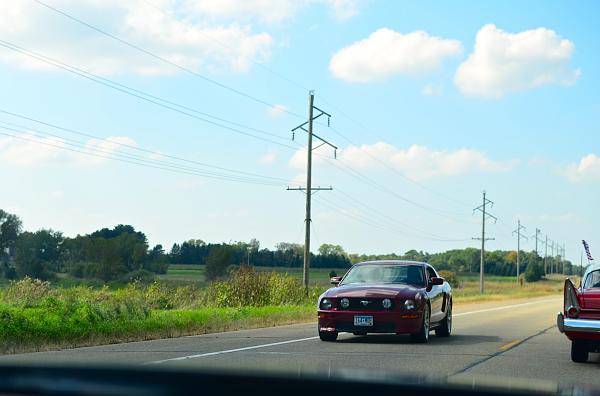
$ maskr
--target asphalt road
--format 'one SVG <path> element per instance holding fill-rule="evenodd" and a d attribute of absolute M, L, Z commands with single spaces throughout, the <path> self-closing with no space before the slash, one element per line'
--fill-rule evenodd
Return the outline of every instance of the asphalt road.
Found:
<path fill-rule="evenodd" d="M 461 381 L 497 380 L 504 384 L 537 383 L 543 388 L 557 382 L 564 384 L 594 384 L 600 386 L 599 368 L 600 354 L 592 354 L 588 364 L 577 364 L 570 361 L 570 342 L 556 329 L 555 318 L 562 302 L 562 297 L 543 297 L 534 299 L 455 306 L 453 335 L 449 338 L 437 338 L 433 333 L 428 344 L 412 344 L 408 336 L 380 335 L 356 336 L 344 333 L 335 343 L 321 342 L 316 335 L 315 323 L 132 343 L 49 352 L 0 356 L 0 363 L 18 362 L 52 364 L 56 363 L 149 364 L 171 367 L 215 368 L 320 372 L 360 369 L 381 373 L 417 374 L 431 378 L 444 377 Z"/>

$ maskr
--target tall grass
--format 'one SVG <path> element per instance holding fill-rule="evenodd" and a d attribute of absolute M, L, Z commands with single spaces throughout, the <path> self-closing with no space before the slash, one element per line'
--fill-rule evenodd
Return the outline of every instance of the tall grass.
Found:
<path fill-rule="evenodd" d="M 21 350 L 34 350 L 57 346 L 89 345 L 94 344 L 228 330 L 235 328 L 289 323 L 314 316 L 316 298 L 322 290 L 312 289 L 307 297 L 299 281 L 291 277 L 278 274 L 258 273 L 248 267 L 235 270 L 229 280 L 216 281 L 203 290 L 190 285 L 177 287 L 157 282 L 147 285 L 132 283 L 121 289 L 97 288 L 78 286 L 69 288 L 51 287 L 50 283 L 26 278 L 0 290 L 0 352 L 13 352 Z"/>

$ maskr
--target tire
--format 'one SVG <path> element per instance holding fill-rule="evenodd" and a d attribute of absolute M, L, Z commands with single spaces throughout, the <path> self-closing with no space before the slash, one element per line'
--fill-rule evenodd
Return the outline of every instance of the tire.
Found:
<path fill-rule="evenodd" d="M 338 336 L 338 332 L 323 332 L 319 331 L 319 336 L 322 341 L 329 342 L 334 342 L 336 341 Z"/>
<path fill-rule="evenodd" d="M 430 308 L 428 304 L 426 304 L 423 313 L 423 320 L 420 331 L 416 333 L 411 334 L 411 337 L 414 342 L 421 343 L 427 343 L 429 339 L 430 325 Z"/>
<path fill-rule="evenodd" d="M 435 328 L 435 332 L 436 336 L 441 337 L 448 337 L 451 335 L 452 327 L 452 303 L 450 302 L 448 306 L 448 308 L 446 316 L 437 328 Z"/>
<path fill-rule="evenodd" d="M 572 341 L 571 346 L 571 358 L 573 362 L 583 363 L 587 362 L 589 354 L 587 343 L 582 341 Z"/>

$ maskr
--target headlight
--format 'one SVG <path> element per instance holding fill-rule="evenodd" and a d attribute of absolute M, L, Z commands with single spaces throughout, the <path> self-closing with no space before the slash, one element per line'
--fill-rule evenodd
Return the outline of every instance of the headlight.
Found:
<path fill-rule="evenodd" d="M 392 305 L 392 301 L 389 299 L 387 298 L 383 300 L 382 303 L 383 308 L 388 309 L 390 309 Z"/>
<path fill-rule="evenodd" d="M 327 310 L 332 308 L 332 301 L 329 299 L 325 298 L 321 301 L 321 305 L 320 303 L 322 309 L 326 309 Z"/>
<path fill-rule="evenodd" d="M 349 307 L 350 303 L 349 299 L 347 298 L 342 298 L 340 301 L 340 307 L 344 309 L 347 309 Z"/>
<path fill-rule="evenodd" d="M 409 310 L 414 310 L 416 307 L 415 301 L 413 300 L 406 300 L 404 303 L 404 309 Z"/>

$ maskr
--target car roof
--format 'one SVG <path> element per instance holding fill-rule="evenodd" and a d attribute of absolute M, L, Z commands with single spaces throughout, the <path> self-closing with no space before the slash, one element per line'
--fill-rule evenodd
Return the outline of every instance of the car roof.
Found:
<path fill-rule="evenodd" d="M 600 264 L 593 264 L 589 266 L 588 267 L 585 272 L 583 276 L 583 279 L 585 279 L 589 273 L 600 270 Z"/>
<path fill-rule="evenodd" d="M 404 260 L 372 260 L 374 261 L 370 261 L 362 262 L 354 264 L 355 266 L 372 265 L 412 265 L 427 266 L 428 264 L 423 262 Z"/>

